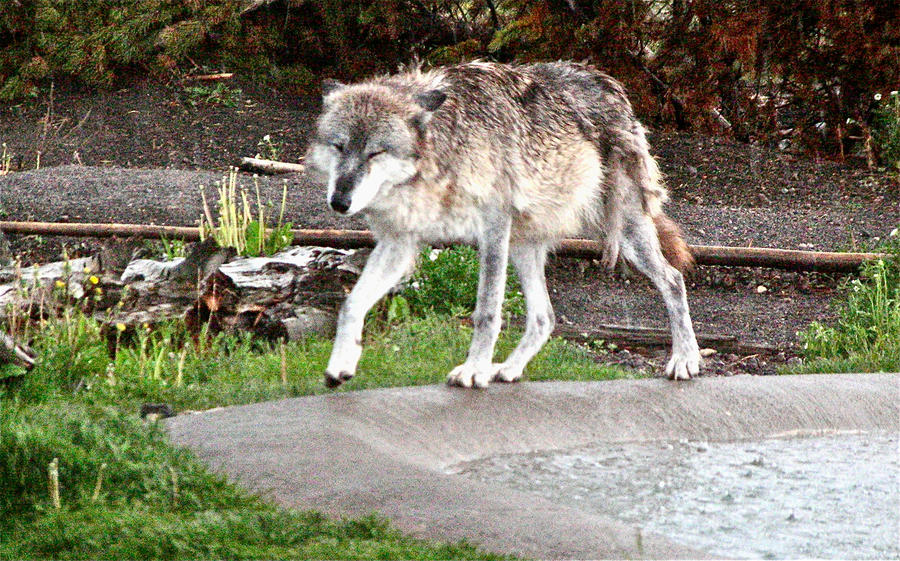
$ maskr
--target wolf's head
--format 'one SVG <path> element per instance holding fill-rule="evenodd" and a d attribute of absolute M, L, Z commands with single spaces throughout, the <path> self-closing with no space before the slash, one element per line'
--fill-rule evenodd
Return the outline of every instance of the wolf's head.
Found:
<path fill-rule="evenodd" d="M 329 81 L 323 85 L 323 111 L 318 121 L 317 130 L 308 158 L 308 164 L 322 182 L 327 184 L 327 200 L 331 207 L 339 213 L 352 215 L 368 207 L 381 192 L 409 181 L 418 174 L 417 164 L 427 124 L 432 114 L 446 100 L 446 95 L 438 90 L 415 92 L 389 85 L 373 83 L 350 85 Z"/>

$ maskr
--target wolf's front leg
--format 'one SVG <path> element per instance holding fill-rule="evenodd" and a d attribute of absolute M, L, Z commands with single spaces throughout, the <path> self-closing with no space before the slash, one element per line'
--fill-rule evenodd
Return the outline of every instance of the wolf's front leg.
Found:
<path fill-rule="evenodd" d="M 480 269 L 476 309 L 472 317 L 474 331 L 466 361 L 452 370 L 447 379 L 447 384 L 464 387 L 487 387 L 494 374 L 492 363 L 494 348 L 501 326 L 501 313 L 506 281 L 506 273 L 509 253 L 510 221 L 509 216 L 502 216 L 487 224 L 479 242 Z"/>
<path fill-rule="evenodd" d="M 417 246 L 413 239 L 391 239 L 379 241 L 369 258 L 355 286 L 342 305 L 338 319 L 335 341 L 325 374 L 324 384 L 329 387 L 336 387 L 354 376 L 361 353 L 361 337 L 365 317 L 370 308 L 403 278 L 416 254 Z"/>

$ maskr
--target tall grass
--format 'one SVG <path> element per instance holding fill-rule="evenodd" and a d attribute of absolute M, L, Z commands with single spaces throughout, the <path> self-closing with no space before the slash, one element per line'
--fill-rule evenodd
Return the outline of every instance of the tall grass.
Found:
<path fill-rule="evenodd" d="M 76 312 L 48 323 L 33 344 L 38 356 L 38 364 L 14 393 L 22 400 L 37 401 L 73 395 L 101 403 L 112 403 L 135 412 L 143 402 L 165 402 L 180 410 L 242 404 L 284 397 L 389 386 L 434 384 L 443 382 L 447 372 L 464 360 L 472 331 L 453 318 L 434 315 L 419 319 L 409 319 L 387 330 L 371 330 L 365 343 L 358 376 L 337 390 L 326 389 L 321 381 L 331 348 L 331 341 L 318 338 L 284 344 L 284 354 L 272 344 L 246 336 L 190 334 L 180 322 L 171 322 L 126 334 L 122 332 L 106 333 L 96 321 Z M 597 364 L 589 351 L 560 339 L 552 339 L 524 372 L 527 379 L 601 380 L 626 376 L 622 370 Z M 522 332 L 505 329 L 498 342 L 496 358 L 499 362 L 513 349 Z M 108 355 L 108 346 L 118 347 L 114 359 Z"/>
<path fill-rule="evenodd" d="M 200 221 L 200 231 L 202 240 L 207 236 L 213 237 L 220 247 L 233 247 L 240 255 L 252 257 L 274 254 L 289 246 L 293 242 L 292 223 L 283 221 L 287 192 L 286 181 L 283 187 L 281 204 L 277 222 L 273 225 L 267 214 L 267 205 L 262 200 L 257 179 L 254 177 L 256 196 L 255 211 L 248 198 L 246 189 L 237 185 L 237 170 L 233 168 L 217 185 L 217 217 L 213 215 L 204 191 L 201 186 L 202 207 L 204 211 Z"/>
<path fill-rule="evenodd" d="M 804 344 L 804 354 L 811 362 L 799 370 L 804 372 L 819 371 L 900 371 L 900 243 L 894 243 L 884 248 L 889 254 L 888 258 L 868 263 L 862 267 L 860 277 L 849 281 L 843 287 L 846 299 L 839 302 L 836 309 L 837 320 L 831 325 L 815 322 L 799 334 Z"/>

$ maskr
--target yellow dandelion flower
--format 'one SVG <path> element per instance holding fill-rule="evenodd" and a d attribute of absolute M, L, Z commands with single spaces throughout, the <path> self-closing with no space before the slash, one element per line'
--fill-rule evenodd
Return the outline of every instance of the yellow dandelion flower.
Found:
<path fill-rule="evenodd" d="M 93 275 L 89 277 L 89 281 L 90 283 L 95 285 L 99 283 L 99 279 L 97 276 Z"/>
<path fill-rule="evenodd" d="M 65 282 L 61 280 L 57 280 L 56 282 L 55 280 L 55 286 L 58 288 L 65 288 L 66 284 Z"/>
<path fill-rule="evenodd" d="M 123 332 L 126 330 L 126 326 L 124 323 L 118 322 L 120 323 L 116 323 L 115 327 L 119 332 Z"/>

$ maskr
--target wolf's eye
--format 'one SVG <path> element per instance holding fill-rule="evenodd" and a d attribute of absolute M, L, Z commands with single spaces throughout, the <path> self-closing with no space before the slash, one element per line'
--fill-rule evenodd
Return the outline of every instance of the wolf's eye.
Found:
<path fill-rule="evenodd" d="M 370 160 L 380 155 L 385 153 L 385 150 L 379 150 L 377 151 L 372 152 L 366 157 Z"/>

